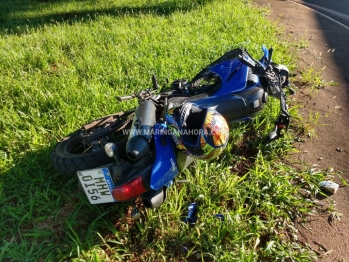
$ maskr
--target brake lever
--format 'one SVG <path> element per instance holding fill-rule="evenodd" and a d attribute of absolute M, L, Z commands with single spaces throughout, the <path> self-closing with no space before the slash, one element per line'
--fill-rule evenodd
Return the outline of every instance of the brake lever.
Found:
<path fill-rule="evenodd" d="M 270 48 L 268 51 L 268 59 L 266 67 L 267 66 L 268 67 L 270 65 L 271 61 L 272 54 L 273 52 L 273 48 Z"/>

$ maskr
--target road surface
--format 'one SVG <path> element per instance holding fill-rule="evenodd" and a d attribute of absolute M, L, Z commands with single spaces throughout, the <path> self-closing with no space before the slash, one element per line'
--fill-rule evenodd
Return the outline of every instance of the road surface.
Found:
<path fill-rule="evenodd" d="M 340 22 L 349 27 L 349 1 L 347 0 L 334 0 L 330 1 L 326 0 L 293 0 L 291 1 L 296 2 L 307 6 L 332 18 Z"/>
<path fill-rule="evenodd" d="M 301 164 L 301 168 L 310 168 L 316 166 L 317 170 L 329 170 L 342 171 L 342 177 L 349 181 L 349 61 L 349 0 L 253 0 L 259 4 L 271 7 L 271 12 L 269 17 L 286 30 L 284 38 L 289 41 L 302 39 L 306 44 L 299 52 L 298 67 L 292 72 L 296 75 L 291 81 L 299 88 L 296 99 L 302 106 L 299 111 L 303 118 L 316 132 L 316 136 L 311 139 L 306 139 L 305 143 L 293 143 L 298 151 L 290 155 L 292 165 Z M 349 186 L 344 186 L 341 180 L 336 175 L 333 179 L 341 186 L 337 193 L 320 201 L 326 205 L 331 202 L 336 204 L 336 211 L 342 215 L 340 219 L 331 219 L 331 217 L 321 213 L 311 216 L 308 223 L 304 225 L 308 230 L 297 224 L 298 236 L 300 243 L 307 243 L 312 250 L 320 256 L 320 262 L 349 261 Z M 320 79 L 324 79 L 324 86 L 314 93 L 308 88 L 302 88 L 302 75 L 310 66 L 322 74 Z M 318 123 L 308 119 L 315 111 L 319 115 Z M 341 21 L 344 26 L 332 20 Z M 343 150 L 337 152 L 336 147 Z M 329 81 L 335 81 L 332 86 Z"/>

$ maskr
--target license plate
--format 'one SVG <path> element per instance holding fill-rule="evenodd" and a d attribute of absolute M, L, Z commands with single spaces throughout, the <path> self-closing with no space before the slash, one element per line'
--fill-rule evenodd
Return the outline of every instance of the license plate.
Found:
<path fill-rule="evenodd" d="M 108 168 L 100 168 L 98 169 L 79 171 L 77 172 L 79 180 L 83 188 L 85 193 L 89 200 L 91 204 L 98 204 L 105 203 L 116 202 L 112 195 L 112 190 L 114 186 L 112 179 L 109 172 Z"/>

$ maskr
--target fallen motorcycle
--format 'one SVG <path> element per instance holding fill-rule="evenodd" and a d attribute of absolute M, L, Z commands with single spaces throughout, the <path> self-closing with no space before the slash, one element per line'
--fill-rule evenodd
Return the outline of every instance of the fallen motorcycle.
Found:
<path fill-rule="evenodd" d="M 173 82 L 169 89 L 159 89 L 155 75 L 152 79 L 153 88 L 143 90 L 136 94 L 118 97 L 119 101 L 138 98 L 138 108 L 102 117 L 84 125 L 78 130 L 66 137 L 55 146 L 51 155 L 51 163 L 57 172 L 68 175 L 77 175 L 80 183 L 91 204 L 125 201 L 133 201 L 141 195 L 144 206 L 150 208 L 157 208 L 165 201 L 167 188 L 172 184 L 176 176 L 190 165 L 196 157 L 189 153 L 179 149 L 175 141 L 176 137 L 169 132 L 174 120 L 170 118 L 168 112 L 189 103 L 195 104 L 201 108 L 213 108 L 221 114 L 228 123 L 250 119 L 262 110 L 270 95 L 280 100 L 280 113 L 275 123 L 275 128 L 268 136 L 267 143 L 281 136 L 281 131 L 289 125 L 289 116 L 285 99 L 284 87 L 288 86 L 288 71 L 287 66 L 271 63 L 272 49 L 263 48 L 264 55 L 259 61 L 255 60 L 246 50 L 240 49 L 231 50 L 206 67 L 190 81 L 180 79 Z M 133 218 L 137 218 L 140 214 L 134 209 Z"/>

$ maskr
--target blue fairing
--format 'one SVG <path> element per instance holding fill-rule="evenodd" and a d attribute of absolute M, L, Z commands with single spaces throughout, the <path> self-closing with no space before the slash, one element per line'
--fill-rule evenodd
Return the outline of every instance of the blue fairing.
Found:
<path fill-rule="evenodd" d="M 243 65 L 239 60 L 235 59 L 233 60 L 229 60 L 217 65 L 210 67 L 210 71 L 220 76 L 222 81 L 222 85 L 220 89 L 214 94 L 215 96 L 227 94 L 229 93 L 242 91 L 246 87 L 248 72 L 248 66 Z"/>
<path fill-rule="evenodd" d="M 154 127 L 154 138 L 156 150 L 156 158 L 153 165 L 151 177 L 150 182 L 150 187 L 154 190 L 158 190 L 165 186 L 169 181 L 173 180 L 175 176 L 179 173 L 178 166 L 177 168 L 175 153 L 173 143 L 171 136 L 167 135 L 165 131 L 167 128 L 165 124 L 156 124 Z"/>

